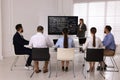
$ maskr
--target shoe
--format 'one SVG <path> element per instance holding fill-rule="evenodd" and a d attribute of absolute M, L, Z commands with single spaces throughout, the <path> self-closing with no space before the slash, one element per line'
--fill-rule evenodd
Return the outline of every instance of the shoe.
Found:
<path fill-rule="evenodd" d="M 102 70 L 106 70 L 106 67 L 102 68 L 104 67 L 99 66 L 98 65 L 97 70 L 104 71 Z"/>
<path fill-rule="evenodd" d="M 79 48 L 80 53 L 82 50 L 82 48 Z"/>
<path fill-rule="evenodd" d="M 29 66 L 27 66 L 23 67 L 27 70 L 29 70 Z"/>
<path fill-rule="evenodd" d="M 107 67 L 106 63 L 105 66 L 106 67 Z"/>
<path fill-rule="evenodd" d="M 101 69 L 99 70 L 101 71 L 105 71 L 106 69 L 106 67 L 105 67 Z"/>
<path fill-rule="evenodd" d="M 100 68 L 100 71 L 105 71 L 106 69 L 106 67 L 102 68 Z"/>
<path fill-rule="evenodd" d="M 92 70 L 87 70 L 87 72 L 95 72 Z"/>
<path fill-rule="evenodd" d="M 87 72 L 92 72 L 89 70 L 87 70 Z"/>
<path fill-rule="evenodd" d="M 89 72 L 94 72 L 94 67 L 88 70 L 86 71 Z"/>
<path fill-rule="evenodd" d="M 65 71 L 67 72 L 68 71 L 68 67 L 66 67 Z"/>
<path fill-rule="evenodd" d="M 35 70 L 36 73 L 40 73 L 42 71 L 40 70 Z"/>
<path fill-rule="evenodd" d="M 102 69 L 102 67 L 100 66 L 98 66 L 97 69 L 98 70 Z"/>
<path fill-rule="evenodd" d="M 62 66 L 62 71 L 64 71 L 64 66 Z"/>
<path fill-rule="evenodd" d="M 25 66 L 24 68 L 27 70 L 33 70 L 33 66 Z"/>
<path fill-rule="evenodd" d="M 29 70 L 33 70 L 33 66 L 29 66 Z"/>
<path fill-rule="evenodd" d="M 84 50 L 82 50 L 82 53 L 84 53 Z"/>
<path fill-rule="evenodd" d="M 48 71 L 48 69 L 44 69 L 43 72 L 43 73 L 47 73 Z"/>

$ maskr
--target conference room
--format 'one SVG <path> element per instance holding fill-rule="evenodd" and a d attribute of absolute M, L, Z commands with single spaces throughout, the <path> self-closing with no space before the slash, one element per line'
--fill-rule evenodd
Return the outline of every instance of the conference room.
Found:
<path fill-rule="evenodd" d="M 120 37 L 119 33 L 120 33 L 119 29 L 120 22 L 119 24 L 120 18 L 120 0 L 0 0 L 0 80 L 56 80 L 68 80 L 66 79 L 73 80 L 119 80 L 120 76 L 119 77 L 120 61 L 119 59 L 120 55 Z M 40 32 L 47 37 L 47 41 L 50 41 L 51 45 L 43 48 L 37 49 L 34 45 L 30 46 L 31 39 L 35 35 Z M 104 55 L 104 51 L 107 47 L 106 48 L 104 44 L 111 41 L 113 39 L 109 39 L 104 43 L 105 38 L 107 34 L 105 30 L 106 30 L 106 26 L 110 26 L 110 29 L 107 27 L 108 31 L 114 36 L 115 49 L 110 49 L 115 52 L 113 56 Z M 96 28 L 95 37 L 99 37 L 101 41 L 103 47 L 99 49 L 100 48 L 95 48 L 95 50 L 87 48 L 85 50 L 84 46 L 87 44 L 88 40 L 93 34 L 91 30 L 92 28 Z M 15 48 L 14 37 L 17 32 L 21 38 L 27 40 L 23 47 L 30 49 L 30 54 L 22 53 L 17 55 L 17 49 Z M 71 39 L 67 41 L 73 41 L 73 44 L 70 48 L 69 42 L 67 47 L 65 47 L 65 43 L 63 44 L 59 44 L 62 37 L 66 37 Z M 49 59 L 41 60 L 39 53 L 49 53 Z M 80 37 L 81 33 L 78 32 L 82 30 L 81 19 L 85 27 L 84 30 L 84 36 Z M 93 71 L 89 71 L 91 61 L 96 62 Z M 37 62 L 34 61 L 39 61 L 38 65 L 40 70 L 34 72 Z M 100 66 L 102 66 L 102 62 L 105 63 L 105 69 Z M 99 54 L 90 55 L 87 53 L 97 53 Z M 18 37 L 17 39 L 18 43 L 22 43 Z M 63 65 L 66 61 L 66 65 L 63 69 Z M 64 28 L 68 29 L 66 34 Z M 41 32 L 41 25 L 44 28 Z M 64 48 L 59 46 L 64 45 Z M 43 55 L 46 59 L 46 54 Z M 22 29 L 19 27 L 22 26 Z M 31 58 L 31 61 L 28 60 Z M 47 61 L 49 61 L 48 63 L 47 65 Z M 43 49 L 40 51 L 38 50 Z M 37 28 L 40 27 L 40 29 Z M 48 66 L 48 68 L 45 67 Z M 97 42 L 96 45 L 97 47 Z M 34 51 L 35 48 L 35 53 Z"/>

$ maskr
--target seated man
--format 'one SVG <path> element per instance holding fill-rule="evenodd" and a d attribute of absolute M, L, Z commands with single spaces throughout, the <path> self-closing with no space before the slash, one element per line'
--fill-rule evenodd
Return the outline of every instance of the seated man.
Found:
<path fill-rule="evenodd" d="M 31 63 L 32 61 L 31 56 L 32 50 L 28 48 L 24 47 L 24 45 L 28 45 L 29 43 L 29 41 L 25 40 L 22 35 L 23 31 L 22 24 L 17 24 L 16 27 L 15 27 L 17 32 L 15 34 L 13 38 L 13 43 L 16 55 L 17 54 L 25 54 L 29 55 L 29 56 L 26 63 L 25 68 L 28 69 L 32 69 Z"/>
<path fill-rule="evenodd" d="M 30 47 L 39 48 L 43 48 L 52 47 L 53 45 L 53 44 L 47 36 L 43 35 L 43 31 L 45 29 L 41 26 L 38 26 L 37 29 L 37 34 L 35 34 L 35 35 L 31 37 L 29 45 Z M 41 72 L 41 70 L 39 70 L 39 66 L 37 65 L 39 65 L 38 61 L 34 61 L 34 71 L 37 73 Z M 45 61 L 45 64 L 43 68 L 43 73 L 49 72 L 48 71 L 48 61 Z"/>
<path fill-rule="evenodd" d="M 112 33 L 111 32 L 112 29 L 111 26 L 107 25 L 106 27 L 105 25 L 104 32 L 106 35 L 104 38 L 104 40 L 102 42 L 105 47 L 104 54 L 104 56 L 114 56 L 116 47 L 114 37 Z M 104 61 L 103 63 L 102 61 L 101 66 L 102 64 L 102 69 L 106 69 L 107 66 Z M 101 67 L 96 68 L 99 70 L 100 68 Z"/>
<path fill-rule="evenodd" d="M 116 47 L 114 37 L 112 33 L 111 32 L 112 29 L 111 26 L 106 26 L 104 31 L 106 35 L 103 41 L 103 44 L 105 47 L 104 55 L 107 56 L 112 56 L 116 53 L 115 52 Z"/>

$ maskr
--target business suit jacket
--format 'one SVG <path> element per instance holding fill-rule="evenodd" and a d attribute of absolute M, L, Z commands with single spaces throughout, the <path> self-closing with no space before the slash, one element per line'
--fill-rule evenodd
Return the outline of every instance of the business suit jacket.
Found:
<path fill-rule="evenodd" d="M 30 49 L 29 49 L 25 47 L 24 46 L 24 45 L 28 45 L 29 43 L 29 41 L 25 40 L 17 31 L 13 37 L 13 42 L 15 53 L 20 54 L 22 54 L 31 53 Z"/>
<path fill-rule="evenodd" d="M 78 27 L 77 31 L 78 29 L 77 33 L 77 37 L 81 38 L 85 37 L 85 32 L 87 29 L 86 25 L 84 23 L 81 27 L 81 31 L 79 30 L 80 28 L 79 29 L 80 25 L 79 23 Z"/>

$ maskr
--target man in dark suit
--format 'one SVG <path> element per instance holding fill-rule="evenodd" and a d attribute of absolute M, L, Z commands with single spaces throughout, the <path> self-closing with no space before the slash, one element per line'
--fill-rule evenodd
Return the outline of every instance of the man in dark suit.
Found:
<path fill-rule="evenodd" d="M 25 40 L 22 35 L 23 31 L 22 24 L 17 24 L 16 27 L 15 27 L 17 32 L 15 33 L 13 38 L 13 42 L 15 53 L 15 54 L 19 54 L 20 55 L 25 54 L 29 55 L 29 56 L 26 63 L 25 68 L 27 69 L 31 69 L 32 67 L 31 68 L 32 57 L 31 56 L 32 50 L 28 48 L 24 47 L 24 45 L 28 45 L 29 43 L 29 41 Z"/>

